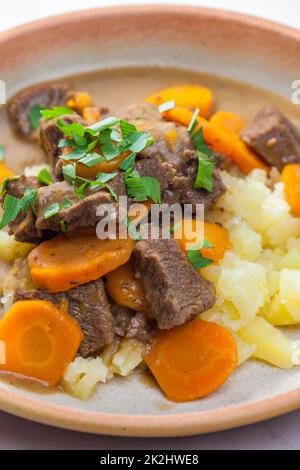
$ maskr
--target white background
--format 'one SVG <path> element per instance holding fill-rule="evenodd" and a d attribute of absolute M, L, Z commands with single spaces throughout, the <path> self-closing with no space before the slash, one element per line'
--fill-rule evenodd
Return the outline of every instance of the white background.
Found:
<path fill-rule="evenodd" d="M 107 450 L 118 449 L 252 449 L 300 449 L 300 411 L 269 421 L 238 429 L 208 435 L 174 439 L 143 439 L 115 438 L 89 435 L 61 430 L 29 422 L 0 412 L 0 449 L 103 449 Z M 300 29 L 300 0 L 215 0 L 173 1 L 163 0 L 159 2 L 155 1 L 97 0 L 2 0 L 0 10 L 0 30 L 4 30 L 38 18 L 86 8 L 117 5 L 149 3 L 171 3 L 206 6 L 238 11 L 271 19 Z"/>

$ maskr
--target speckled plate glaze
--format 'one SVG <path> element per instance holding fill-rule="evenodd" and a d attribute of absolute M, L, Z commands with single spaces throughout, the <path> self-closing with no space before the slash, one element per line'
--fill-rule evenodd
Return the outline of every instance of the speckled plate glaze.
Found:
<path fill-rule="evenodd" d="M 287 97 L 291 95 L 291 82 L 300 77 L 300 32 L 267 21 L 241 15 L 213 10 L 174 6 L 145 6 L 91 10 L 38 21 L 4 33 L 0 34 L 0 79 L 5 80 L 9 95 L 27 85 L 85 71 L 124 66 L 165 65 L 198 70 L 222 75 L 264 87 Z M 300 406 L 300 368 L 284 371 L 251 360 L 235 372 L 223 387 L 207 398 L 189 403 L 175 404 L 166 400 L 158 388 L 147 385 L 139 372 L 126 379 L 116 379 L 109 384 L 101 387 L 91 401 L 83 402 L 61 393 L 40 395 L 28 389 L 19 389 L 5 382 L 0 381 L 0 409 L 33 420 L 65 428 L 97 433 L 132 436 L 177 436 L 209 432 L 251 423 L 285 413 Z"/>

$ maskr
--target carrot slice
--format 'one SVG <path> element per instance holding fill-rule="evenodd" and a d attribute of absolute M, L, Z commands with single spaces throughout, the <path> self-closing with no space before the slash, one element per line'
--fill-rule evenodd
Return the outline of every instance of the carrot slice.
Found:
<path fill-rule="evenodd" d="M 128 262 L 115 270 L 107 274 L 106 277 L 107 281 L 105 285 L 106 290 L 112 299 L 116 301 L 120 305 L 130 308 L 137 311 L 143 311 L 148 306 L 140 280 L 134 278 L 132 264 Z"/>
<path fill-rule="evenodd" d="M 281 174 L 281 180 L 285 186 L 285 193 L 287 201 L 291 207 L 294 214 L 300 217 L 300 164 L 289 164 L 284 167 Z"/>
<path fill-rule="evenodd" d="M 5 364 L 0 364 L 0 369 L 38 379 L 53 387 L 58 384 L 68 364 L 73 361 L 83 338 L 83 334 L 77 322 L 63 309 L 58 309 L 52 302 L 35 300 L 36 301 L 17 301 L 0 321 L 0 339 L 5 345 Z"/>
<path fill-rule="evenodd" d="M 196 244 L 203 242 L 203 237 L 214 246 L 211 248 L 201 248 L 200 251 L 203 257 L 213 260 L 217 264 L 224 256 L 225 252 L 232 248 L 227 230 L 220 225 L 206 222 L 201 222 L 194 219 L 186 219 L 183 223 L 177 226 L 174 232 L 174 236 L 177 240 L 182 250 L 186 251 Z"/>
<path fill-rule="evenodd" d="M 0 163 L 0 184 L 2 184 L 5 179 L 14 175 L 1 161 Z"/>
<path fill-rule="evenodd" d="M 248 174 L 253 170 L 259 168 L 267 171 L 269 167 L 264 164 L 246 145 L 239 137 L 237 130 L 241 131 L 242 120 L 237 115 L 235 121 L 233 118 L 233 113 L 218 112 L 208 121 L 201 117 L 197 117 L 197 122 L 202 129 L 205 140 L 214 150 L 233 160 L 240 168 L 244 173 Z M 164 113 L 165 118 L 176 122 L 184 126 L 188 126 L 194 113 L 183 107 L 176 106 L 175 108 Z M 231 114 L 231 119 L 228 118 Z"/>
<path fill-rule="evenodd" d="M 179 402 L 194 400 L 212 393 L 224 383 L 237 365 L 237 347 L 233 336 L 224 328 L 217 324 L 200 320 L 195 320 L 187 324 L 170 330 L 157 330 L 157 339 L 150 352 L 145 356 L 144 360 L 162 389 L 169 399 Z"/>
<path fill-rule="evenodd" d="M 126 263 L 129 259 L 136 243 L 129 236 L 127 239 L 105 240 L 98 239 L 96 235 L 86 235 L 80 235 L 69 238 L 64 235 L 59 235 L 52 239 L 44 242 L 37 246 L 30 254 L 28 258 L 32 279 L 40 286 L 44 287 L 50 292 L 59 292 L 66 291 L 78 285 L 86 283 L 90 281 L 95 280 L 116 269 L 121 265 Z"/>
<path fill-rule="evenodd" d="M 216 126 L 220 129 L 224 131 L 229 132 L 233 135 L 239 137 L 241 132 L 244 128 L 246 124 L 243 118 L 236 114 L 237 113 L 223 111 L 219 111 L 213 115 L 210 120 L 210 123 Z"/>
<path fill-rule="evenodd" d="M 183 86 L 172 87 L 163 89 L 155 93 L 147 98 L 146 101 L 159 105 L 165 102 L 169 101 L 174 100 L 177 106 L 183 107 L 192 110 L 199 108 L 201 116 L 208 118 L 211 114 L 213 107 L 213 94 L 211 90 L 207 88 L 195 85 L 181 85 Z"/>

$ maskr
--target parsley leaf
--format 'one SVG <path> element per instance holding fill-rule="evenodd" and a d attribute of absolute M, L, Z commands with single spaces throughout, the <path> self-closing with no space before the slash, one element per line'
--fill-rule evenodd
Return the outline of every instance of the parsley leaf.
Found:
<path fill-rule="evenodd" d="M 76 114 L 75 111 L 67 107 L 61 106 L 57 106 L 50 109 L 41 108 L 40 113 L 42 117 L 46 120 L 49 120 L 53 118 L 59 117 L 63 115 L 70 114 Z"/>
<path fill-rule="evenodd" d="M 28 114 L 31 125 L 33 129 L 38 129 L 40 126 L 40 122 L 39 122 L 42 116 L 41 113 L 44 108 L 42 105 L 38 104 L 33 106 L 29 109 L 29 110 Z"/>
<path fill-rule="evenodd" d="M 41 169 L 37 177 L 38 181 L 43 184 L 48 185 L 50 185 L 52 182 L 52 178 L 50 173 L 48 169 L 46 168 L 42 168 L 44 169 Z"/>
<path fill-rule="evenodd" d="M 34 204 L 37 194 L 37 190 L 32 188 L 27 188 L 24 193 L 24 196 L 20 199 L 14 197 L 7 193 L 4 199 L 3 206 L 4 211 L 2 217 L 0 221 L 0 229 L 2 229 L 14 220 L 18 215 L 20 211 L 26 212 L 27 209 L 31 206 L 34 211 Z"/>
<path fill-rule="evenodd" d="M 97 153 L 90 153 L 92 154 L 88 154 L 79 160 L 78 162 L 83 164 L 88 167 L 91 167 L 104 161 L 105 161 L 105 158 L 99 154 Z"/>
<path fill-rule="evenodd" d="M 194 183 L 194 188 L 199 189 L 203 188 L 210 192 L 213 190 L 213 177 L 214 163 L 203 153 L 197 150 L 198 162 L 198 167 L 196 179 Z"/>
<path fill-rule="evenodd" d="M 124 180 L 127 192 L 128 195 L 133 198 L 134 201 L 144 201 L 150 198 L 156 203 L 160 203 L 161 198 L 160 183 L 157 179 L 148 176 L 144 176 L 140 177 L 136 171 L 130 172 L 127 170 L 125 174 Z"/>
<path fill-rule="evenodd" d="M 44 215 L 44 219 L 47 219 L 56 215 L 59 213 L 60 207 L 58 203 L 53 203 L 48 206 L 49 207 L 45 210 Z"/>
<path fill-rule="evenodd" d="M 197 175 L 194 184 L 194 188 L 199 189 L 203 188 L 210 192 L 213 190 L 214 181 L 213 178 L 214 162 L 211 160 L 212 152 L 208 147 L 205 141 L 202 126 L 196 131 L 197 123 L 197 117 L 199 113 L 199 109 L 196 109 L 190 122 L 188 127 L 188 131 L 192 138 L 196 151 L 198 158 L 198 166 Z"/>
<path fill-rule="evenodd" d="M 76 172 L 75 165 L 70 163 L 71 164 L 63 165 L 62 169 L 64 178 L 67 182 L 68 182 L 72 184 L 75 181 L 76 177 Z"/>
<path fill-rule="evenodd" d="M 132 124 L 126 121 L 121 119 L 119 124 L 122 135 L 122 136 L 125 140 L 127 136 L 132 133 L 137 131 L 136 127 Z"/>
<path fill-rule="evenodd" d="M 190 262 L 192 264 L 194 268 L 199 269 L 203 268 L 210 265 L 214 261 L 208 258 L 204 257 L 203 257 L 199 249 L 191 248 L 193 249 L 188 250 L 187 255 Z"/>
<path fill-rule="evenodd" d="M 20 200 L 8 194 L 5 197 L 3 205 L 4 211 L 0 223 L 0 229 L 2 229 L 10 223 L 16 218 L 20 211 Z"/>
<path fill-rule="evenodd" d="M 120 169 L 124 171 L 128 170 L 129 169 L 133 169 L 135 164 L 136 154 L 137 153 L 133 152 L 120 164 Z"/>

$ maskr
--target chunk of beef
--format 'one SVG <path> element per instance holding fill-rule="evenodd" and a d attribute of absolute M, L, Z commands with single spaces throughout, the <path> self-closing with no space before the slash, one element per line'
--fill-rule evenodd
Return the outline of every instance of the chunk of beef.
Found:
<path fill-rule="evenodd" d="M 83 228 L 94 227 L 101 218 L 96 214 L 98 206 L 105 204 L 109 205 L 114 203 L 110 193 L 106 190 L 100 190 L 96 192 L 90 192 L 82 199 L 75 194 L 73 186 L 65 181 L 61 181 L 50 185 L 39 188 L 36 203 L 36 211 L 37 215 L 36 226 L 38 230 L 66 231 L 71 232 L 77 229 Z M 51 204 L 55 203 L 62 204 L 66 199 L 72 203 L 72 206 L 60 210 L 58 214 L 45 219 L 45 212 Z"/>
<path fill-rule="evenodd" d="M 214 187 L 212 193 L 203 189 L 195 189 L 193 186 L 196 178 L 198 166 L 198 159 L 194 149 L 194 145 L 191 136 L 185 127 L 172 122 L 168 122 L 163 119 L 156 106 L 147 102 L 146 104 L 132 106 L 119 111 L 119 115 L 123 118 L 128 120 L 136 125 L 138 129 L 149 132 L 154 137 L 154 144 L 140 153 L 140 157 L 154 161 L 158 159 L 173 165 L 176 172 L 173 183 L 164 188 L 162 200 L 169 204 L 180 203 L 199 204 L 203 204 L 208 211 L 226 190 L 217 168 L 214 172 Z M 221 166 L 223 162 L 223 157 L 218 154 L 212 155 L 216 166 Z"/>
<path fill-rule="evenodd" d="M 259 111 L 242 133 L 242 140 L 250 147 L 268 164 L 276 167 L 280 170 L 288 163 L 300 163 L 300 133 L 297 128 L 293 125 L 281 111 L 272 106 L 268 106 Z"/>
<path fill-rule="evenodd" d="M 149 103 L 141 104 L 122 109 L 117 114 L 121 117 L 128 120 L 134 124 L 139 130 L 150 133 L 154 139 L 154 144 L 142 151 L 140 154 L 143 158 L 148 158 L 152 159 L 157 158 L 172 164 L 179 170 L 182 162 L 181 159 L 185 150 L 191 150 L 194 148 L 192 139 L 186 128 L 173 122 L 164 120 L 155 105 Z"/>
<path fill-rule="evenodd" d="M 111 300 L 110 306 L 114 324 L 115 334 L 120 337 L 129 338 L 135 338 L 141 341 L 146 345 L 150 345 L 154 342 L 155 338 L 154 329 L 153 324 L 148 320 L 143 312 L 136 312 L 128 308 L 119 305 L 112 301 Z"/>
<path fill-rule="evenodd" d="M 154 178 L 158 180 L 160 184 L 161 191 L 164 191 L 169 188 L 173 181 L 176 171 L 174 167 L 170 163 L 166 162 L 162 162 L 156 159 L 149 159 L 145 160 L 141 160 L 136 162 L 135 169 L 139 174 L 141 176 L 149 176 Z"/>
<path fill-rule="evenodd" d="M 169 329 L 187 322 L 198 314 L 207 310 L 213 306 L 215 302 L 215 293 L 213 285 L 198 274 L 194 269 L 180 249 L 176 239 L 165 240 L 160 239 L 158 240 L 142 240 L 137 243 L 134 252 L 135 274 L 141 281 L 143 285 L 146 298 L 150 306 L 150 311 L 146 314 L 151 318 L 156 318 L 159 329 Z"/>
<path fill-rule="evenodd" d="M 97 207 L 106 204 L 115 204 L 109 192 L 103 188 L 94 192 L 88 192 L 82 200 L 74 192 L 74 187 L 65 181 L 61 181 L 39 189 L 36 204 L 37 219 L 36 226 L 39 230 L 43 230 L 62 231 L 61 223 L 64 221 L 64 229 L 69 232 L 73 231 L 80 228 L 94 227 L 102 217 L 96 214 Z M 175 171 L 171 165 L 167 163 L 163 163 L 158 160 L 144 160 L 137 163 L 135 167 L 141 176 L 152 176 L 156 178 L 160 181 L 162 191 L 171 184 Z M 124 196 L 127 194 L 124 182 L 124 173 L 119 173 L 109 184 L 112 190 L 116 192 L 118 196 Z M 70 207 L 60 210 L 58 214 L 48 218 L 44 218 L 45 212 L 50 205 L 54 203 L 62 204 L 67 198 L 72 204 Z M 129 205 L 131 201 L 129 198 Z"/>
<path fill-rule="evenodd" d="M 79 323 L 80 327 L 84 334 L 84 338 L 80 346 L 79 353 L 84 358 L 95 354 L 105 345 L 112 343 L 114 336 L 114 328 L 111 314 L 102 279 L 95 281 L 73 288 L 67 292 L 51 294 L 44 289 L 40 289 L 27 291 L 17 290 L 14 297 L 14 301 L 23 300 L 45 300 L 50 301 L 58 306 L 67 302 L 67 310 L 75 319 Z"/>
<path fill-rule="evenodd" d="M 33 139 L 37 138 L 38 134 L 37 130 L 33 129 L 32 125 L 29 118 L 29 112 L 32 107 L 36 105 L 40 105 L 49 108 L 60 105 L 64 105 L 71 93 L 69 85 L 61 83 L 52 83 L 50 84 L 44 84 L 32 86 L 20 92 L 13 97 L 8 104 L 8 113 L 12 126 L 19 135 L 27 139 Z"/>
<path fill-rule="evenodd" d="M 51 166 L 55 167 L 59 153 L 60 149 L 58 147 L 59 142 L 64 136 L 63 132 L 59 128 L 56 123 L 56 118 L 47 121 L 43 119 L 41 120 L 40 133 L 40 143 L 47 157 L 48 161 Z M 77 123 L 84 125 L 83 119 L 77 114 L 70 114 L 59 117 L 68 124 Z"/>
<path fill-rule="evenodd" d="M 176 174 L 172 185 L 168 194 L 168 201 L 171 202 L 178 199 L 182 204 L 192 204 L 193 207 L 197 204 L 203 204 L 205 211 L 211 210 L 211 208 L 225 192 L 226 188 L 221 178 L 219 170 L 216 167 L 213 172 L 213 191 L 208 191 L 204 189 L 194 189 L 194 183 L 196 179 L 198 168 L 198 159 L 195 151 L 187 151 L 184 152 L 182 168 L 182 172 Z"/>
<path fill-rule="evenodd" d="M 24 242 L 39 243 L 42 239 L 42 232 L 35 227 L 35 223 L 36 219 L 35 215 L 29 206 L 25 213 L 20 211 L 16 218 L 9 224 L 9 233 L 14 235 L 14 236 L 17 241 Z M 26 189 L 28 188 L 37 189 L 40 187 L 40 183 L 38 182 L 37 178 L 32 176 L 30 177 L 21 176 L 21 177 L 15 180 L 10 181 L 7 185 L 6 190 L 7 194 L 8 194 L 19 199 L 23 197 Z"/>

